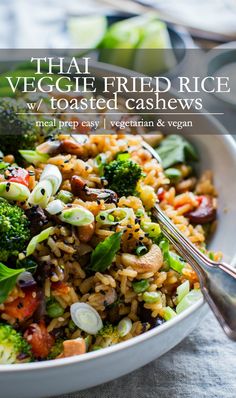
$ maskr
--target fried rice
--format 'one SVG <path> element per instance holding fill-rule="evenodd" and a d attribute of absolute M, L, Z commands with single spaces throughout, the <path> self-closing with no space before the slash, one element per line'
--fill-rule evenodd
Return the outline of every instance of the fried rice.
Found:
<path fill-rule="evenodd" d="M 17 331 L 21 332 L 32 349 L 30 360 L 52 359 L 96 350 L 127 340 L 163 323 L 169 319 L 167 309 L 172 310 L 174 314 L 178 303 L 178 287 L 189 281 L 189 291 L 200 289 L 197 276 L 191 267 L 181 259 L 183 266 L 180 272 L 172 268 L 165 257 L 163 250 L 159 248 L 163 235 L 154 240 L 143 228 L 144 223 L 153 223 L 150 211 L 158 198 L 162 209 L 185 236 L 206 254 L 206 240 L 214 223 L 208 223 L 207 228 L 201 223 L 191 223 L 188 214 L 199 208 L 200 200 L 203 196 L 211 197 L 216 208 L 216 194 L 211 171 L 204 172 L 199 178 L 194 175 L 190 166 L 184 163 L 176 165 L 182 177 L 174 183 L 167 177 L 162 166 L 147 150 L 142 147 L 143 137 L 123 134 L 99 135 L 88 135 L 82 143 L 77 141 L 71 136 L 60 134 L 57 138 L 63 150 L 49 156 L 47 160 L 36 165 L 28 164 L 25 168 L 29 173 L 28 187 L 31 193 L 38 183 L 46 165 L 54 165 L 59 169 L 62 179 L 60 190 L 71 192 L 74 196 L 69 206 L 81 206 L 89 211 L 95 218 L 95 222 L 82 227 L 63 222 L 56 216 L 47 216 L 47 223 L 40 228 L 41 231 L 49 227 L 53 227 L 48 238 L 38 243 L 31 257 L 39 265 L 33 277 L 35 284 L 25 288 L 16 283 L 0 307 L 0 315 L 2 322 L 12 325 Z M 107 163 L 112 162 L 121 153 L 129 153 L 129 159 L 141 167 L 142 175 L 137 184 L 135 194 L 131 196 L 119 196 L 116 202 L 107 202 L 106 199 L 87 200 L 73 190 L 72 182 L 73 176 L 79 176 L 86 188 L 102 190 L 109 189 L 109 185 L 99 169 L 98 156 L 104 155 Z M 105 270 L 91 270 L 90 265 L 92 254 L 97 246 L 115 233 L 121 233 L 120 247 Z M 86 303 L 95 310 L 102 322 L 102 327 L 95 333 L 89 333 L 72 320 L 71 306 L 77 303 Z M 32 297 L 37 295 L 37 308 L 23 319 L 17 317 L 17 312 L 8 310 L 15 304 L 19 305 L 29 290 Z M 129 217 L 108 225 L 99 221 L 97 217 L 102 212 L 113 209 L 113 219 L 116 209 L 133 209 Z M 160 265 L 144 263 L 139 268 L 136 262 L 142 263 L 141 259 L 152 250 L 153 246 L 157 247 L 161 254 Z M 68 341 L 87 342 L 82 350 L 75 347 L 68 355 L 66 349 Z M 47 309 L 50 303 L 59 304 L 60 315 L 51 317 Z M 146 248 L 145 254 L 141 256 L 136 253 L 139 246 Z M 145 291 L 134 288 L 139 281 L 146 286 Z M 29 203 L 16 203 L 27 213 Z M 120 322 L 125 319 L 125 332 L 120 333 Z M 45 344 L 45 340 L 48 349 L 40 351 L 39 342 Z M 22 262 L 27 256 L 23 250 L 18 256 Z M 13 164 L 14 160 L 9 155 L 2 159 Z M 210 253 L 216 260 L 221 253 Z M 56 199 L 55 194 L 50 197 L 49 203 Z M 170 250 L 174 252 L 170 244 Z"/>

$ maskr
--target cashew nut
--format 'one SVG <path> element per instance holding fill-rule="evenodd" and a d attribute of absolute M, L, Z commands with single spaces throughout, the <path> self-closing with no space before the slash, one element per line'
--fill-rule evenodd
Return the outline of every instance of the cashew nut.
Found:
<path fill-rule="evenodd" d="M 83 226 L 78 227 L 78 237 L 80 241 L 81 242 L 85 243 L 89 241 L 92 237 L 94 233 L 95 229 L 95 224 L 93 221 L 93 223 Z"/>
<path fill-rule="evenodd" d="M 60 146 L 60 150 L 62 153 L 66 153 L 78 156 L 82 156 L 83 152 L 83 150 L 82 145 L 78 143 L 71 139 L 66 139 L 62 141 L 61 142 Z"/>
<path fill-rule="evenodd" d="M 153 244 L 149 252 L 142 256 L 138 256 L 131 254 L 127 253 L 123 253 L 121 256 L 121 260 L 122 264 L 126 267 L 130 266 L 139 273 L 152 272 L 157 272 L 161 267 L 163 263 L 163 258 L 162 253 L 160 249 L 157 245 Z"/>

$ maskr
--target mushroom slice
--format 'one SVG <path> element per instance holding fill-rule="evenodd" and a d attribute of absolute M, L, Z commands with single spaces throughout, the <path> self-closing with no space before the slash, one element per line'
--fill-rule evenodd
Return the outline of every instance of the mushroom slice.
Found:
<path fill-rule="evenodd" d="M 107 189 L 103 189 L 89 188 L 83 180 L 83 179 L 78 176 L 74 175 L 71 180 L 71 187 L 72 193 L 80 198 L 85 201 L 89 201 L 104 200 L 105 203 L 116 203 L 117 201 L 117 195 L 114 191 Z"/>

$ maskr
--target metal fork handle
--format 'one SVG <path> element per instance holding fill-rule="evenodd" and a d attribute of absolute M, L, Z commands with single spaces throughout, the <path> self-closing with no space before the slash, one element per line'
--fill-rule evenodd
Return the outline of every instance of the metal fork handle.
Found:
<path fill-rule="evenodd" d="M 156 204 L 152 211 L 153 217 L 157 219 L 162 229 L 163 234 L 168 238 L 175 248 L 188 263 L 193 267 L 199 278 L 201 289 L 205 298 L 225 332 L 231 339 L 236 341 L 236 269 L 225 263 L 212 261 L 199 250 L 185 237 L 163 212 L 160 208 L 158 204 Z"/>

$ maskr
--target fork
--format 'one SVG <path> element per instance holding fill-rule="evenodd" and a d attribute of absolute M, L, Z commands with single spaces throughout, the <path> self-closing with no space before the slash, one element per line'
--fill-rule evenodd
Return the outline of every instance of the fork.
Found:
<path fill-rule="evenodd" d="M 152 211 L 153 217 L 158 221 L 165 237 L 171 242 L 173 246 L 183 258 L 185 260 L 190 264 L 197 274 L 199 279 L 201 290 L 212 311 L 215 315 L 227 336 L 236 342 L 236 269 L 226 263 L 213 261 L 206 256 L 185 237 L 160 208 L 160 207 L 157 201 Z M 161 164 L 161 159 L 157 153 L 145 140 L 142 145 L 145 149 L 149 151 L 154 158 Z"/>

